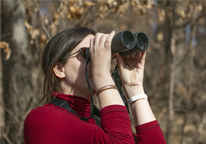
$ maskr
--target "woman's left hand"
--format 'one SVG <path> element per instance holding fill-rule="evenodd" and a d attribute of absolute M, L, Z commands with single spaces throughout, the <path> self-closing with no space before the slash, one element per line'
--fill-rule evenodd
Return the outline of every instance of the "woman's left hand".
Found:
<path fill-rule="evenodd" d="M 141 53 L 130 54 L 132 55 L 122 57 L 118 54 L 115 54 L 120 72 L 120 76 L 122 81 L 122 83 L 129 97 L 133 96 L 137 94 L 144 93 L 143 86 L 144 67 L 145 65 L 146 52 L 139 52 Z"/>

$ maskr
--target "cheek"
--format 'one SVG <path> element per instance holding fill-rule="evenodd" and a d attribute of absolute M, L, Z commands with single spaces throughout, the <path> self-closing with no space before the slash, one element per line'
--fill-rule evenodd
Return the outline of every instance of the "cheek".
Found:
<path fill-rule="evenodd" d="M 83 80 L 87 79 L 85 77 L 85 66 L 80 66 L 78 71 L 79 75 L 80 76 L 82 80 Z"/>
<path fill-rule="evenodd" d="M 70 65 L 71 66 L 66 67 L 66 74 L 65 72 L 66 76 L 66 81 L 70 83 L 79 83 L 86 80 L 85 75 L 85 65 L 81 63 L 74 63 Z"/>

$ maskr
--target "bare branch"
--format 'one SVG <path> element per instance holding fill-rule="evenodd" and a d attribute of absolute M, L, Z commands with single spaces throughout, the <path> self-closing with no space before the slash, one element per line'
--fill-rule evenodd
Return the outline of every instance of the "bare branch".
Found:
<path fill-rule="evenodd" d="M 175 27 L 174 29 L 177 29 L 182 28 L 192 23 L 192 22 L 196 22 L 201 18 L 206 16 L 206 12 L 205 12 L 200 15 L 195 19 L 191 19 L 184 23 L 184 24 L 176 26 Z"/>
<path fill-rule="evenodd" d="M 186 60 L 191 51 L 190 48 L 185 54 L 183 58 L 178 62 L 177 61 L 175 68 L 176 66 L 175 72 L 178 68 L 179 67 L 186 61 Z"/>
<path fill-rule="evenodd" d="M 85 19 L 91 10 L 92 6 L 90 6 L 83 17 L 79 20 L 81 21 L 79 21 L 74 25 L 77 27 L 81 25 L 81 24 Z"/>
<path fill-rule="evenodd" d="M 37 0 L 35 0 L 35 2 L 36 4 L 41 17 L 42 22 L 42 26 L 43 30 L 47 36 L 49 40 L 51 37 L 51 36 L 46 27 L 44 21 L 44 16 L 41 11 L 39 7 L 40 7 Z"/>
<path fill-rule="evenodd" d="M 9 143 L 7 144 L 13 144 L 10 139 L 9 139 L 5 133 L 2 133 L 3 138 Z"/>
<path fill-rule="evenodd" d="M 4 108 L 6 112 L 14 119 L 16 123 L 20 125 L 20 121 L 18 119 L 14 114 L 14 113 L 7 108 L 1 103 L 3 107 L 3 110 Z"/>

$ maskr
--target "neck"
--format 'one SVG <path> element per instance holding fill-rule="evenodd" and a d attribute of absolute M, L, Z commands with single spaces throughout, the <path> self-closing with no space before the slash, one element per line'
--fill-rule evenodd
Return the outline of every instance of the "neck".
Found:
<path fill-rule="evenodd" d="M 65 79 L 64 81 L 63 79 L 60 83 L 61 88 L 62 86 L 62 91 L 61 93 L 69 95 L 73 95 L 81 97 L 86 99 L 89 100 L 91 99 L 91 94 L 89 90 L 87 85 L 83 84 L 83 86 L 80 86 L 74 83 L 70 84 L 66 83 Z M 93 96 L 95 94 L 95 90 L 93 89 L 92 88 L 92 92 Z"/>
<path fill-rule="evenodd" d="M 69 87 L 65 88 L 64 87 L 62 93 L 68 95 L 73 95 L 81 97 L 86 99 L 89 100 L 91 99 L 91 95 L 88 89 L 82 90 Z M 94 90 L 93 93 L 94 95 Z"/>

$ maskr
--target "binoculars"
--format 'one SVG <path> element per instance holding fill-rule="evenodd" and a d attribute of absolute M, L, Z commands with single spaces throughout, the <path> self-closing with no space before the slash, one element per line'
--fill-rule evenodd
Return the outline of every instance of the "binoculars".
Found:
<path fill-rule="evenodd" d="M 142 32 L 136 33 L 134 34 L 127 30 L 126 30 L 117 34 L 113 37 L 111 46 L 112 54 L 118 53 L 122 56 L 130 55 L 131 54 L 140 52 L 145 51 L 148 49 L 149 45 L 149 40 L 147 36 Z M 86 57 L 89 56 L 89 49 L 88 49 L 85 51 L 85 55 Z"/>

